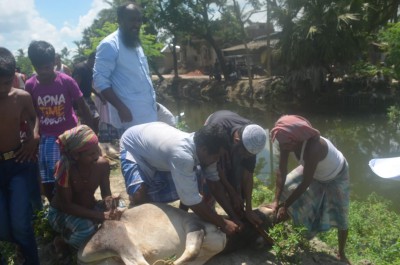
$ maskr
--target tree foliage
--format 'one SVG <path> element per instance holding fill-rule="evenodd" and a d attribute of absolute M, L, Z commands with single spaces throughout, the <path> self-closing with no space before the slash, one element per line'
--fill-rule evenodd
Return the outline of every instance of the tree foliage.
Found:
<path fill-rule="evenodd" d="M 386 28 L 380 31 L 379 38 L 382 42 L 382 47 L 386 54 L 386 61 L 388 65 L 393 66 L 396 78 L 398 79 L 400 76 L 400 22 L 398 23 L 393 23 L 389 24 Z"/>
<path fill-rule="evenodd" d="M 18 53 L 15 57 L 17 67 L 20 67 L 21 72 L 25 74 L 27 77 L 31 76 L 34 70 L 30 60 L 24 52 L 23 49 L 20 49 L 19 48 Z"/>
<path fill-rule="evenodd" d="M 85 58 L 91 53 L 95 51 L 98 45 L 105 37 L 118 29 L 117 17 L 116 13 L 117 7 L 125 1 L 119 0 L 114 0 L 106 2 L 110 5 L 110 8 L 102 10 L 99 14 L 96 20 L 87 28 L 83 32 L 83 36 L 82 40 L 75 42 L 78 48 L 78 54 L 76 55 L 76 59 L 81 58 Z M 152 57 L 160 55 L 160 51 L 162 44 L 158 43 L 155 35 L 145 32 L 149 25 L 145 24 L 141 28 L 140 37 L 143 48 L 147 56 Z"/>

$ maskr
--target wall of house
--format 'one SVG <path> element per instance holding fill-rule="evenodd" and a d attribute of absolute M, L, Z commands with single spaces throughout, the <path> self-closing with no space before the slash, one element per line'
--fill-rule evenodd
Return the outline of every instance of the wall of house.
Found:
<path fill-rule="evenodd" d="M 207 43 L 203 42 L 197 42 L 196 46 L 192 45 L 187 45 L 183 47 L 184 55 L 184 66 L 188 71 L 199 70 L 204 72 L 208 70 L 214 63 L 217 57 L 215 52 Z"/>

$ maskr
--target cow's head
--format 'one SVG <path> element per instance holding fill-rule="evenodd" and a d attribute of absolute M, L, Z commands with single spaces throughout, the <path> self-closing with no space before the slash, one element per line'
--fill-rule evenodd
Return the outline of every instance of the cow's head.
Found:
<path fill-rule="evenodd" d="M 257 208 L 253 210 L 261 219 L 264 223 L 256 229 L 250 222 L 246 220 L 242 220 L 245 225 L 243 230 L 231 236 L 227 236 L 227 243 L 223 253 L 228 253 L 236 250 L 242 248 L 246 247 L 255 243 L 259 245 L 261 241 L 264 244 L 272 244 L 272 239 L 269 238 L 268 233 L 269 228 L 273 227 L 274 215 L 272 209 L 266 205 L 262 205 Z"/>

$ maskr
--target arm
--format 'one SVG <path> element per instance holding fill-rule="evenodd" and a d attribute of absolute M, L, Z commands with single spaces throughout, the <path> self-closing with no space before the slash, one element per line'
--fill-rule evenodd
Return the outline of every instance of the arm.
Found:
<path fill-rule="evenodd" d="M 245 215 L 248 221 L 249 220 L 254 226 L 258 227 L 257 226 L 262 224 L 262 220 L 253 212 L 252 205 L 252 201 L 253 181 L 254 183 L 253 177 L 253 173 L 248 171 L 249 170 L 244 170 L 244 176 L 243 174 L 242 184 L 245 200 L 246 205 L 245 208 Z"/>
<path fill-rule="evenodd" d="M 110 182 L 109 178 L 110 174 L 110 168 L 109 161 L 106 159 L 102 157 L 100 157 L 98 161 L 98 162 L 100 165 L 101 177 L 100 184 L 100 188 L 101 196 L 103 200 L 107 197 L 112 195 L 110 186 Z"/>
<path fill-rule="evenodd" d="M 207 184 L 212 194 L 215 198 L 216 200 L 219 204 L 224 210 L 233 220 L 237 225 L 242 226 L 242 224 L 239 217 L 235 212 L 232 207 L 229 201 L 224 188 L 221 182 L 219 181 L 212 181 L 207 179 Z"/>
<path fill-rule="evenodd" d="M 287 208 L 302 195 L 312 182 L 315 171 L 318 164 L 320 160 L 320 156 L 318 154 L 315 146 L 310 146 L 311 142 L 308 142 L 304 154 L 304 163 L 303 176 L 303 180 L 287 199 L 284 203 Z"/>
<path fill-rule="evenodd" d="M 203 201 L 200 202 L 200 203 L 190 206 L 194 213 L 202 219 L 215 225 L 221 228 L 221 230 L 225 233 L 229 235 L 231 235 L 238 231 L 238 226 L 233 222 L 223 218 L 215 212 L 211 210 L 211 208 Z"/>
<path fill-rule="evenodd" d="M 282 203 L 278 210 L 277 221 L 281 221 L 287 214 L 287 208 L 301 196 L 307 189 L 310 185 L 313 179 L 314 174 L 320 158 L 317 147 L 314 142 L 309 141 L 305 149 L 304 156 L 303 181 L 302 181 L 289 196 L 286 201 Z"/>
<path fill-rule="evenodd" d="M 65 187 L 60 186 L 57 182 L 57 189 L 56 194 L 52 201 L 57 200 L 57 208 L 61 211 L 67 214 L 76 216 L 84 218 L 99 220 L 101 221 L 109 219 L 109 215 L 108 212 L 101 212 L 86 208 L 79 205 L 73 202 L 72 197 L 72 191 L 71 187 Z"/>
<path fill-rule="evenodd" d="M 106 207 L 106 215 L 108 215 L 108 218 L 112 220 L 120 220 L 121 216 L 123 212 L 116 207 L 118 207 L 118 203 L 120 199 L 120 196 L 112 196 L 110 185 L 109 174 L 110 176 L 110 167 L 109 162 L 106 158 L 102 157 L 100 157 L 98 161 L 98 162 L 100 169 L 100 189 L 101 195 Z M 112 202 L 109 205 L 108 202 Z"/>
<path fill-rule="evenodd" d="M 233 207 L 236 212 L 240 215 L 242 214 L 244 208 L 243 203 L 243 201 L 241 197 L 235 190 L 232 186 L 227 179 L 224 166 L 225 164 L 224 162 L 220 162 L 219 164 L 218 162 L 218 174 L 221 182 L 228 194 L 231 201 Z"/>
<path fill-rule="evenodd" d="M 36 115 L 33 104 L 31 96 L 27 92 L 23 91 L 18 91 L 21 95 L 21 100 L 23 108 L 21 117 L 21 121 L 26 121 L 28 126 L 27 136 L 28 138 L 23 142 L 22 147 L 16 154 L 17 158 L 16 159 L 17 162 L 21 161 L 22 162 L 26 160 L 35 160 L 36 158 L 37 150 L 39 142 L 39 137 L 40 139 L 38 125 L 39 121 Z"/>
<path fill-rule="evenodd" d="M 121 122 L 128 122 L 132 121 L 132 115 L 130 111 L 124 103 L 118 98 L 113 89 L 111 78 L 116 67 L 118 59 L 119 49 L 114 41 L 106 42 L 101 42 L 97 48 L 95 64 L 93 71 L 93 80 L 94 86 L 96 90 L 100 91 L 101 95 L 113 106 L 115 107 L 118 112 Z"/>
<path fill-rule="evenodd" d="M 276 184 L 275 197 L 273 206 L 273 210 L 276 211 L 283 190 L 284 184 L 286 180 L 287 171 L 287 167 L 289 156 L 289 151 L 280 150 L 279 170 L 276 173 Z"/>
<path fill-rule="evenodd" d="M 89 109 L 83 97 L 81 97 L 75 101 L 79 110 L 79 113 L 81 113 L 83 121 L 83 123 L 87 125 L 93 129 L 94 128 L 93 123 L 92 117 Z"/>
<path fill-rule="evenodd" d="M 101 92 L 101 95 L 117 109 L 121 122 L 128 122 L 132 121 L 132 114 L 128 107 L 120 100 L 114 92 L 112 88 L 111 87 L 106 89 Z"/>

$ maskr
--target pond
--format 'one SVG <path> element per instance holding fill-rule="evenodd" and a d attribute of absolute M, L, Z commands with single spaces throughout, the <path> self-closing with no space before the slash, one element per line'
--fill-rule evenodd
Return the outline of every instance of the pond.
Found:
<path fill-rule="evenodd" d="M 373 192 L 391 201 L 392 201 L 392 208 L 400 214 L 400 181 L 388 180 L 380 178 L 371 171 L 368 165 L 369 159 L 376 158 L 400 156 L 400 133 L 389 124 L 385 113 L 375 113 L 371 112 L 355 113 L 336 111 L 318 111 L 303 113 L 299 112 L 293 113 L 288 112 L 282 113 L 276 110 L 271 110 L 266 107 L 246 107 L 241 104 L 224 101 L 214 101 L 204 102 L 172 99 L 168 98 L 160 101 L 176 115 L 183 113 L 181 120 L 185 122 L 188 131 L 196 131 L 204 122 L 208 116 L 216 110 L 227 109 L 235 112 L 253 121 L 266 129 L 271 129 L 276 120 L 283 114 L 296 114 L 301 115 L 309 119 L 313 126 L 319 130 L 323 136 L 331 140 L 345 156 L 350 166 L 351 196 L 352 200 L 365 200 Z M 262 171 L 260 176 L 270 188 L 274 188 L 274 179 L 268 174 L 271 164 L 276 167 L 277 160 L 275 156 L 270 157 L 268 152 L 264 152 L 258 159 L 258 163 L 266 163 L 267 165 Z"/>

